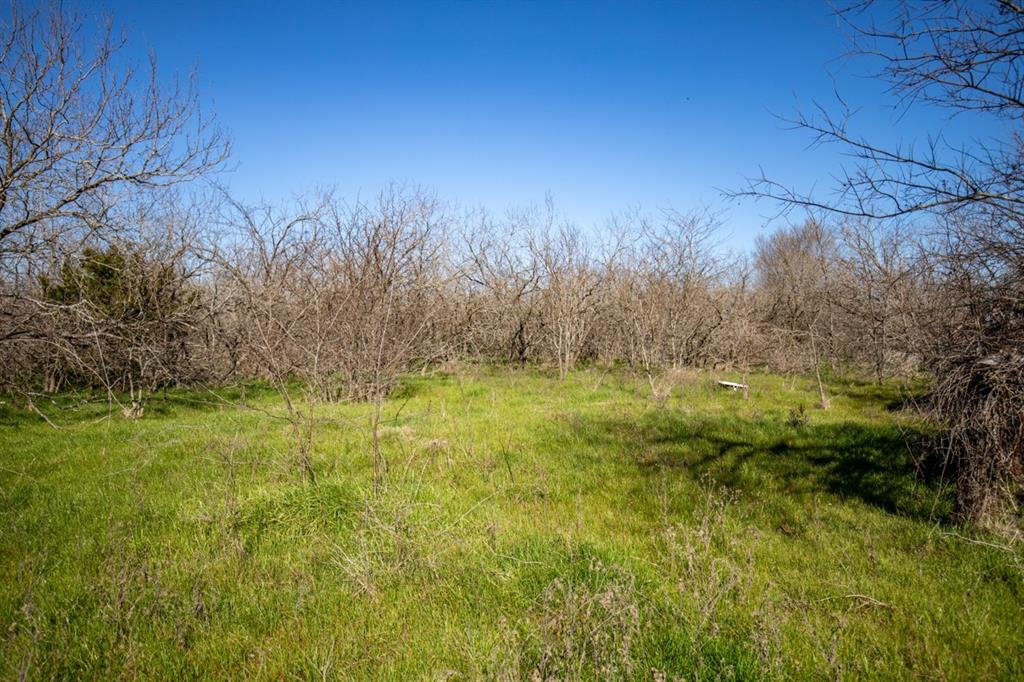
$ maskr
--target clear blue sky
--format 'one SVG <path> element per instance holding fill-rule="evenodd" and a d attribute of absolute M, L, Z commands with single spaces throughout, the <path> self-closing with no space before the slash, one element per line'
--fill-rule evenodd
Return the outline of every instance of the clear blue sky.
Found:
<path fill-rule="evenodd" d="M 837 60 L 848 46 L 826 2 L 524 3 L 496 2 L 250 2 L 185 1 L 166 3 L 101 0 L 87 11 L 106 8 L 139 46 L 155 50 L 165 74 L 198 66 L 202 91 L 235 142 L 230 186 L 242 197 L 276 199 L 318 185 L 334 185 L 342 196 L 369 195 L 389 180 L 419 183 L 464 206 L 483 206 L 498 212 L 510 206 L 540 203 L 549 191 L 560 210 L 584 227 L 603 222 L 610 213 L 630 206 L 727 209 L 724 217 L 735 248 L 747 248 L 774 208 L 747 202 L 726 208 L 717 187 L 737 188 L 760 168 L 804 188 L 827 183 L 838 162 L 834 151 L 807 151 L 807 137 L 788 130 L 776 117 L 817 100 L 832 102 L 836 82 L 849 102 L 864 109 L 859 118 L 864 133 L 887 140 L 918 136 L 922 124 L 882 108 L 881 85 L 866 77 L 872 67 Z"/>

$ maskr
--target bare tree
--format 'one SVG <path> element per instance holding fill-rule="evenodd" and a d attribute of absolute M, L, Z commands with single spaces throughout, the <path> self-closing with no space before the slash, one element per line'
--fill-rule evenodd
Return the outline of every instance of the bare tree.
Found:
<path fill-rule="evenodd" d="M 524 366 L 536 350 L 541 309 L 540 302 L 542 267 L 530 245 L 537 230 L 530 213 L 512 214 L 506 222 L 498 223 L 485 216 L 473 221 L 463 237 L 467 257 L 466 276 L 471 286 L 470 293 L 476 300 L 473 328 L 481 338 L 479 343 L 488 351 L 501 353 L 510 362 Z"/>
<path fill-rule="evenodd" d="M 785 207 L 812 207 L 848 217 L 879 220 L 906 219 L 916 222 L 930 271 L 940 275 L 940 296 L 946 303 L 932 319 L 920 320 L 928 329 L 923 350 L 925 363 L 936 375 L 935 414 L 949 426 L 949 451 L 958 470 L 958 503 L 960 518 L 976 523 L 994 523 L 1015 513 L 1024 479 L 1024 453 L 1019 434 L 1024 430 L 1017 396 L 1024 394 L 1019 316 L 1024 304 L 1024 286 L 1021 275 L 1024 258 L 1024 150 L 1020 130 L 1024 117 L 1024 7 L 1007 0 L 907 1 L 891 7 L 867 0 L 843 8 L 837 13 L 852 33 L 854 54 L 876 60 L 900 106 L 946 108 L 952 115 L 999 122 L 1004 136 L 958 144 L 936 134 L 924 146 L 878 144 L 855 134 L 848 111 L 835 115 L 820 106 L 815 116 L 800 115 L 795 122 L 821 144 L 835 144 L 855 160 L 843 169 L 830 196 L 805 194 L 763 174 L 737 195 L 771 198 Z"/>
<path fill-rule="evenodd" d="M 846 346 L 844 355 L 856 361 L 863 361 L 872 366 L 877 382 L 881 383 L 890 373 L 894 366 L 902 370 L 912 369 L 913 359 L 921 356 L 912 352 L 920 342 L 919 325 L 927 304 L 917 280 L 922 263 L 914 246 L 913 238 L 902 224 L 857 219 L 844 221 L 838 229 L 838 247 L 831 295 L 834 302 L 849 321 L 842 333 Z"/>
<path fill-rule="evenodd" d="M 14 2 L 7 22 L 0 26 L 0 342 L 0 354 L 25 357 L 25 351 L 47 359 L 45 387 L 56 389 L 63 366 L 70 362 L 111 389 L 131 391 L 133 402 L 139 403 L 140 380 L 148 388 L 180 374 L 181 363 L 172 362 L 169 348 L 181 341 L 180 319 L 175 322 L 165 315 L 171 286 L 191 278 L 180 243 L 169 241 L 161 254 L 152 239 L 154 195 L 218 169 L 228 154 L 228 142 L 209 117 L 203 116 L 194 82 L 165 84 L 159 77 L 154 59 L 143 69 L 124 65 L 125 39 L 115 35 L 110 21 L 103 25 L 91 45 L 84 24 L 60 5 L 29 6 Z M 98 263 L 105 258 L 133 288 L 129 297 L 146 296 L 128 304 L 129 290 L 122 289 L 120 320 L 112 303 L 68 295 L 80 275 L 96 279 Z M 117 369 L 119 361 L 100 352 L 103 339 L 130 353 L 132 369 Z M 38 378 L 31 361 L 6 376 L 29 384 Z M 157 316 L 145 319 L 149 330 L 142 334 L 140 318 L 158 310 Z M 51 278 L 49 293 L 39 287 L 43 276 Z M 166 270 L 156 261 L 161 256 L 169 260 Z"/>
<path fill-rule="evenodd" d="M 755 257 L 755 263 L 762 288 L 769 297 L 765 322 L 789 337 L 796 348 L 804 347 L 810 350 L 811 369 L 815 372 L 821 408 L 828 408 L 829 404 L 821 374 L 823 343 L 831 343 L 833 318 L 831 307 L 831 288 L 834 239 L 819 221 L 809 220 L 802 224 L 777 231 L 769 236 L 758 239 Z"/>
<path fill-rule="evenodd" d="M 338 369 L 346 382 L 351 397 L 373 400 L 374 410 L 371 423 L 375 489 L 379 490 L 385 481 L 387 465 L 380 448 L 379 430 L 382 404 L 400 373 L 407 371 L 414 360 L 428 362 L 434 359 L 434 349 L 427 347 L 431 325 L 440 309 L 436 305 L 435 294 L 445 287 L 445 273 L 440 266 L 446 218 L 438 202 L 430 194 L 391 186 L 379 195 L 375 204 L 356 206 L 346 215 L 334 211 L 332 226 L 340 240 L 333 264 L 333 281 L 344 293 L 343 335 L 337 342 Z"/>
<path fill-rule="evenodd" d="M 545 328 L 544 336 L 549 353 L 554 357 L 562 381 L 575 366 L 589 339 L 589 335 L 596 320 L 600 290 L 604 282 L 603 269 L 596 264 L 583 237 L 575 227 L 565 223 L 553 232 L 547 232 L 530 246 L 541 267 L 541 304 Z"/>
<path fill-rule="evenodd" d="M 286 419 L 291 427 L 298 467 L 309 481 L 316 481 L 311 454 L 320 365 L 319 361 L 323 346 L 318 338 L 310 338 L 308 330 L 321 331 L 326 325 L 323 315 L 330 308 L 321 301 L 322 291 L 311 279 L 316 277 L 316 264 L 322 259 L 325 248 L 321 220 L 327 206 L 327 197 L 308 204 L 301 202 L 288 212 L 268 206 L 249 206 L 226 198 L 219 220 L 228 232 L 219 242 L 212 243 L 206 256 L 221 283 L 219 294 L 227 300 L 226 307 L 234 312 L 239 331 L 244 335 L 240 344 L 250 356 L 250 372 L 269 381 L 283 399 Z"/>
<path fill-rule="evenodd" d="M 223 223 L 229 227 L 228 235 L 210 252 L 245 334 L 241 344 L 253 358 L 251 371 L 268 379 L 281 394 L 294 434 L 299 463 L 309 478 L 314 479 L 310 453 L 317 402 L 324 400 L 371 400 L 374 406 L 371 423 L 375 490 L 384 485 L 387 466 L 378 443 L 382 404 L 398 377 L 415 363 L 435 360 L 435 349 L 429 346 L 431 324 L 440 308 L 435 303 L 448 275 L 441 260 L 445 216 L 432 196 L 393 186 L 382 192 L 373 203 L 341 204 L 326 196 L 285 213 L 270 207 L 250 207 L 229 200 Z"/>
<path fill-rule="evenodd" d="M 745 400 L 749 400 L 749 374 L 755 362 L 763 364 L 766 348 L 770 342 L 770 336 L 764 333 L 761 323 L 762 299 L 754 285 L 755 273 L 752 263 L 747 259 L 735 261 L 729 276 L 722 286 L 723 307 L 726 312 L 723 333 L 718 344 L 720 360 L 742 372 L 743 395 Z"/>
<path fill-rule="evenodd" d="M 126 40 L 115 36 L 110 22 L 102 27 L 95 45 L 86 44 L 82 22 L 59 6 L 24 9 L 16 2 L 0 37 L 0 255 L 8 268 L 12 256 L 26 255 L 68 233 L 107 229 L 113 208 L 136 190 L 170 185 L 195 178 L 217 168 L 226 157 L 229 146 L 211 118 L 202 115 L 194 80 L 164 88 L 154 58 L 143 73 L 133 67 L 120 68 L 120 56 Z"/>
<path fill-rule="evenodd" d="M 660 372 L 668 367 L 699 366 L 711 362 L 716 354 L 712 349 L 715 335 L 723 328 L 725 317 L 721 299 L 716 290 L 727 267 L 724 259 L 715 253 L 718 224 L 712 216 L 699 212 L 687 214 L 667 210 L 658 223 L 643 215 L 620 215 L 612 227 L 621 245 L 615 250 L 616 256 L 607 287 L 614 312 L 610 317 L 619 331 L 621 350 L 632 366 L 644 374 L 654 394 L 661 393 L 655 381 Z"/>

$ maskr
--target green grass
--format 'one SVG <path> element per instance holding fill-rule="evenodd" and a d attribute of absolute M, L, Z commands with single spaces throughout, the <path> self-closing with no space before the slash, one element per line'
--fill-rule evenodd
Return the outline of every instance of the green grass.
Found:
<path fill-rule="evenodd" d="M 858 678 L 1021 679 L 1024 675 L 1024 558 L 998 541 L 949 525 L 950 492 L 914 469 L 913 443 L 927 435 L 927 426 L 896 407 L 906 388 L 833 382 L 833 410 L 817 411 L 810 381 L 763 375 L 751 376 L 751 400 L 716 387 L 710 373 L 684 375 L 663 405 L 651 402 L 643 384 L 625 376 L 580 370 L 563 383 L 542 372 L 468 368 L 454 375 L 409 378 L 386 405 L 383 445 L 389 465 L 387 488 L 372 495 L 369 405 L 322 405 L 313 443 L 317 485 L 304 483 L 293 458 L 287 424 L 260 411 L 225 405 L 202 393 L 177 392 L 149 403 L 144 418 L 133 422 L 66 397 L 44 408 L 61 430 L 7 404 L 0 408 L 0 676 L 30 678 L 460 679 L 583 678 Z M 249 391 L 249 401 L 266 411 L 280 410 L 272 393 Z M 808 406 L 806 425 L 789 419 L 801 404 Z"/>

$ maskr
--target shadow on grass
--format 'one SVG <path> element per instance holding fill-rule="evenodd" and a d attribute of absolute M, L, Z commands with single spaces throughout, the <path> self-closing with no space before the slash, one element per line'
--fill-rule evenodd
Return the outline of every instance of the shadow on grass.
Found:
<path fill-rule="evenodd" d="M 880 384 L 872 379 L 843 378 L 830 380 L 830 389 L 839 396 L 860 408 L 881 407 L 890 412 L 897 412 L 912 409 L 924 402 L 928 394 L 928 384 L 924 379 L 918 378 L 901 383 L 890 381 Z"/>
<path fill-rule="evenodd" d="M 744 492 L 774 491 L 796 496 L 825 492 L 846 499 L 856 499 L 890 513 L 917 519 L 946 520 L 951 509 L 951 499 L 941 484 L 941 470 L 922 467 L 921 458 L 929 434 L 923 430 L 854 422 L 811 424 L 796 428 L 777 416 L 757 420 L 734 417 L 696 418 L 666 410 L 645 416 L 638 422 L 620 418 L 581 418 L 571 424 L 576 437 L 599 451 L 626 457 L 627 463 L 643 474 L 657 475 L 674 470 L 698 478 L 706 477 L 716 484 Z"/>
<path fill-rule="evenodd" d="M 17 427 L 45 425 L 44 415 L 57 426 L 68 426 L 109 417 L 120 419 L 122 406 L 131 404 L 130 396 L 118 393 L 112 397 L 100 389 L 85 389 L 78 391 L 61 393 L 53 395 L 33 394 L 31 407 L 24 395 L 6 395 L 0 398 L 0 427 Z M 179 388 L 159 389 L 145 395 L 143 419 L 172 419 L 186 412 L 207 412 L 238 408 L 245 404 L 275 399 L 278 393 L 264 382 L 254 381 L 214 389 L 192 388 Z"/>

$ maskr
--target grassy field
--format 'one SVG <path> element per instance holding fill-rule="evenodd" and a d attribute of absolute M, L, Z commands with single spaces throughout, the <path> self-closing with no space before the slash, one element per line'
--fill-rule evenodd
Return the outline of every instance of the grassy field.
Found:
<path fill-rule="evenodd" d="M 833 678 L 1024 679 L 1024 557 L 998 540 L 950 526 L 948 490 L 916 474 L 910 444 L 926 435 L 926 426 L 898 407 L 905 388 L 833 381 L 833 410 L 817 410 L 810 380 L 755 375 L 750 398 L 716 389 L 710 373 L 680 374 L 669 398 L 657 405 L 643 383 L 622 375 L 580 370 L 563 383 L 541 372 L 467 368 L 451 374 L 409 378 L 385 405 L 382 443 L 389 464 L 388 485 L 378 496 L 371 491 L 370 405 L 322 405 L 313 443 L 317 484 L 304 483 L 290 451 L 290 436 L 273 393 L 249 389 L 250 410 L 217 401 L 211 394 L 181 392 L 150 402 L 141 421 L 108 416 L 106 405 L 65 399 L 42 406 L 60 430 L 7 403 L 0 410 L 0 674 L 5 678 L 481 679 L 690 679 Z"/>

